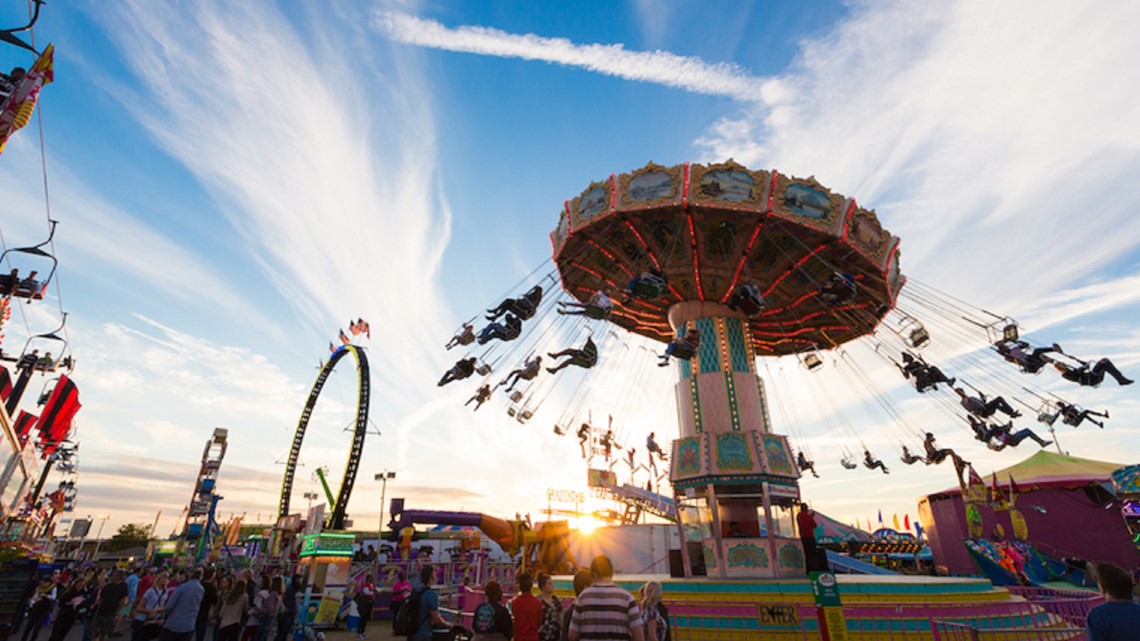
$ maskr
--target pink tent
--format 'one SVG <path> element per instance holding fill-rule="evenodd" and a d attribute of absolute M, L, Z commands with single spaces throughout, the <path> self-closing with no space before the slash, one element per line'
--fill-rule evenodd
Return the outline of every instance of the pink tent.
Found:
<path fill-rule="evenodd" d="M 1016 504 L 1028 527 L 1028 541 L 1044 553 L 1056 557 L 1075 556 L 1086 560 L 1109 561 L 1128 567 L 1140 566 L 1140 553 L 1132 541 L 1120 512 L 1115 506 L 1111 475 L 1121 464 L 1085 459 L 1041 450 L 1013 466 L 982 475 L 990 486 L 995 475 L 1002 494 L 1009 496 L 1011 476 L 1019 492 Z M 919 503 L 919 515 L 937 566 L 951 574 L 975 574 L 977 570 L 962 542 L 971 536 L 966 522 L 961 489 L 956 486 L 922 498 Z M 979 508 L 985 538 L 994 538 L 1000 524 L 1000 538 L 1012 541 L 1013 529 L 1009 511 L 996 511 L 987 505 Z"/>

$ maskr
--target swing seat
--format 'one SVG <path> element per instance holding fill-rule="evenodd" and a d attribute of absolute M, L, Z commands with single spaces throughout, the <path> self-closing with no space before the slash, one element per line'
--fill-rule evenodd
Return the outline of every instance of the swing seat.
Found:
<path fill-rule="evenodd" d="M 1019 339 L 1019 331 L 1018 327 L 1015 323 L 1011 323 L 1004 326 L 1002 330 L 1002 336 L 1003 342 L 1015 341 Z"/>
<path fill-rule="evenodd" d="M 489 375 L 492 371 L 491 366 L 485 363 L 481 363 L 481 364 L 477 366 L 475 370 L 479 375 L 484 376 Z"/>
<path fill-rule="evenodd" d="M 533 411 L 528 409 L 522 411 L 519 415 L 519 422 L 525 422 L 533 417 Z"/>
<path fill-rule="evenodd" d="M 844 458 L 845 459 L 841 459 L 841 466 L 849 470 L 855 469 L 859 466 L 852 461 L 848 459 Z"/>
<path fill-rule="evenodd" d="M 591 357 L 583 357 L 575 356 L 570 359 L 570 364 L 580 367 L 584 369 L 589 369 L 593 367 L 597 364 L 597 356 L 595 355 Z"/>
<path fill-rule="evenodd" d="M 608 320 L 610 317 L 612 312 L 612 308 L 604 308 L 591 305 L 587 305 L 585 308 L 585 316 L 591 319 L 598 320 Z"/>
<path fill-rule="evenodd" d="M 1038 414 L 1037 419 L 1038 422 L 1049 425 L 1053 425 L 1056 419 L 1055 415 L 1046 412 L 1042 412 Z"/>
<path fill-rule="evenodd" d="M 823 366 L 823 359 L 816 353 L 812 353 L 802 357 L 801 362 L 804 367 L 810 371 L 815 371 L 819 369 Z"/>
<path fill-rule="evenodd" d="M 654 300 L 661 297 L 665 289 L 666 285 L 664 281 L 660 279 L 648 278 L 643 278 L 636 281 L 631 291 L 634 296 L 646 300 Z"/>
<path fill-rule="evenodd" d="M 686 344 L 680 343 L 675 343 L 673 351 L 671 355 L 675 358 L 687 361 L 692 359 L 695 354 L 695 348 Z"/>
<path fill-rule="evenodd" d="M 745 296 L 737 305 L 738 309 L 747 316 L 751 318 L 760 314 L 765 308 L 763 299 L 757 300 Z"/>
<path fill-rule="evenodd" d="M 920 326 L 909 333 L 907 344 L 916 349 L 920 349 L 927 345 L 930 341 L 930 337 L 928 332 L 925 328 Z"/>
<path fill-rule="evenodd" d="M 508 416 L 513 417 L 515 417 L 517 412 L 516 413 L 516 408 L 512 406 L 508 408 L 507 412 Z"/>
<path fill-rule="evenodd" d="M 522 400 L 523 396 L 522 392 L 517 390 L 510 393 L 509 398 L 512 402 L 518 403 Z"/>

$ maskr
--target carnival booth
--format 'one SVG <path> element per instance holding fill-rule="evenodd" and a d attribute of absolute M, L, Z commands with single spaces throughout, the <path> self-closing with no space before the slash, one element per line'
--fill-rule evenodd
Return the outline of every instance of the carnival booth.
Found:
<path fill-rule="evenodd" d="M 319 627 L 328 627 L 336 624 L 339 607 L 343 600 L 350 576 L 350 568 L 355 537 L 351 534 L 320 533 L 303 536 L 299 563 L 302 571 L 307 578 L 308 592 L 306 596 L 306 609 L 313 604 L 317 605 L 316 617 L 312 622 Z"/>

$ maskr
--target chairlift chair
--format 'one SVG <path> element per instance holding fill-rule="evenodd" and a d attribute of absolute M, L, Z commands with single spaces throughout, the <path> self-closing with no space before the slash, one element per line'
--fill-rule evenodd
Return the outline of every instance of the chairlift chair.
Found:
<path fill-rule="evenodd" d="M 58 334 L 64 327 L 66 323 L 67 313 L 64 311 L 62 323 L 58 328 L 50 332 L 30 336 L 26 342 L 20 357 L 16 362 L 17 369 L 26 368 L 44 373 L 55 372 L 60 362 L 67 358 L 68 341 Z M 64 343 L 56 359 L 47 359 L 46 355 L 37 359 L 32 359 L 31 344 L 38 339 L 58 341 Z"/>
<path fill-rule="evenodd" d="M 57 221 L 52 219 L 48 239 L 36 245 L 9 249 L 0 254 L 0 264 L 7 260 L 11 260 L 10 255 L 14 253 L 25 254 L 45 258 L 51 261 L 51 267 L 47 276 L 40 280 L 29 278 L 19 278 L 16 268 L 7 274 L 0 274 L 0 295 L 26 299 L 30 302 L 32 300 L 42 300 L 58 267 L 58 261 L 54 255 L 44 249 L 53 239 Z"/>

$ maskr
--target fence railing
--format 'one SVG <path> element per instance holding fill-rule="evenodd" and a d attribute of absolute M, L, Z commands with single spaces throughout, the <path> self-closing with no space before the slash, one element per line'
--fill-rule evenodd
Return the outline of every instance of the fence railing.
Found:
<path fill-rule="evenodd" d="M 1025 629 L 1014 628 L 982 630 L 970 625 L 952 622 L 940 621 L 933 621 L 933 632 L 935 641 L 1083 641 L 1086 637 L 1085 628 L 1073 627 Z"/>
<path fill-rule="evenodd" d="M 1030 601 L 1022 599 L 981 604 L 920 604 L 914 603 L 850 605 L 842 607 L 848 639 L 860 641 L 1064 641 L 1081 639 L 1088 610 L 1099 601 L 1085 598 Z M 821 611 L 813 604 L 722 602 L 667 602 L 675 641 L 702 641 L 759 638 L 775 641 L 814 641 L 821 638 Z"/>

